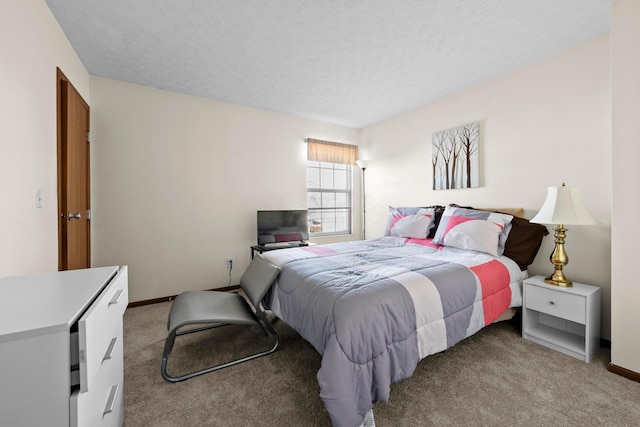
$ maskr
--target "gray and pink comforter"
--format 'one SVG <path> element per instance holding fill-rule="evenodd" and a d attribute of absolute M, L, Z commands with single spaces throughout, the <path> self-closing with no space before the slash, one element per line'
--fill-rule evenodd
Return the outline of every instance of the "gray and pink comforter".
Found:
<path fill-rule="evenodd" d="M 372 240 L 278 250 L 263 253 L 263 257 L 281 268 L 281 272 L 268 297 L 268 303 L 274 314 L 292 327 L 322 355 L 322 364 L 317 376 L 323 400 L 335 427 L 355 427 L 361 424 L 365 415 L 377 401 L 388 400 L 391 384 L 412 375 L 418 361 L 427 356 L 445 350 L 494 321 L 508 308 L 521 305 L 521 284 L 526 275 L 512 260 L 482 253 L 432 245 L 427 241 L 385 237 Z"/>

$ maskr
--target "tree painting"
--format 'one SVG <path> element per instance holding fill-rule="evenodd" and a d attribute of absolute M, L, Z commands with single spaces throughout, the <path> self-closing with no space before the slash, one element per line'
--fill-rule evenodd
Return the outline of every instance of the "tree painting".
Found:
<path fill-rule="evenodd" d="M 478 159 L 479 133 L 479 122 L 474 122 L 433 134 L 432 139 L 432 190 L 471 188 L 479 186 L 479 163 Z"/>

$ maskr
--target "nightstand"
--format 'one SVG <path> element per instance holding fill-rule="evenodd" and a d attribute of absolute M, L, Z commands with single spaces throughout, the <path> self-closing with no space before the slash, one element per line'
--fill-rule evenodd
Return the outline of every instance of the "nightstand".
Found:
<path fill-rule="evenodd" d="M 599 348 L 600 336 L 600 306 L 601 292 L 599 287 L 574 282 L 572 287 L 567 288 L 546 284 L 543 276 L 534 276 L 523 281 L 523 310 L 522 337 L 587 362 L 591 361 L 595 352 Z"/>

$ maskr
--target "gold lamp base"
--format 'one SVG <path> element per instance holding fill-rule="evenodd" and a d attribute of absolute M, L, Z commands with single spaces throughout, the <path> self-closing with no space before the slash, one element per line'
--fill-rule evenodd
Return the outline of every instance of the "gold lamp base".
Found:
<path fill-rule="evenodd" d="M 545 283 L 561 287 L 572 287 L 573 285 L 572 281 L 566 278 L 563 274 L 561 276 L 557 276 L 554 272 L 554 274 L 550 276 L 545 278 L 544 281 Z M 562 273 L 561 269 L 559 273 Z"/>
<path fill-rule="evenodd" d="M 562 267 L 568 264 L 569 259 L 564 249 L 564 244 L 566 236 L 566 230 L 562 224 L 559 224 L 555 231 L 554 235 L 556 239 L 555 241 L 556 245 L 550 257 L 550 261 L 554 265 L 555 269 L 553 274 L 544 280 L 547 284 L 563 287 L 572 287 L 573 285 L 572 281 L 566 278 L 563 272 Z"/>

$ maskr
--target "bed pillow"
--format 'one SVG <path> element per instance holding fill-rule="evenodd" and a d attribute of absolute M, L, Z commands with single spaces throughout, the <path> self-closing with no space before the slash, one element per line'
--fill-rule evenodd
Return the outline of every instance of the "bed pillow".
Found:
<path fill-rule="evenodd" d="M 428 237 L 432 239 L 435 235 L 438 226 L 440 222 L 445 209 L 445 206 L 435 205 L 427 207 L 434 209 L 435 213 L 433 225 L 430 231 Z"/>
<path fill-rule="evenodd" d="M 396 210 L 403 214 L 414 214 L 420 209 L 432 209 L 435 211 L 434 220 L 431 226 L 429 233 L 428 238 L 433 238 L 445 208 L 444 206 L 436 205 L 430 205 L 432 206 L 414 207 L 395 207 L 389 206 L 389 216 L 385 230 L 385 236 L 391 236 L 390 226 L 395 222 L 394 218 L 392 214 Z"/>
<path fill-rule="evenodd" d="M 533 262 L 540 248 L 544 236 L 550 233 L 544 225 L 530 222 L 526 219 L 522 218 L 514 217 L 511 223 L 512 227 L 507 238 L 503 255 L 509 257 L 517 263 L 522 271 L 525 271 Z"/>
<path fill-rule="evenodd" d="M 391 236 L 420 239 L 426 239 L 434 225 L 435 212 L 434 208 L 407 207 L 399 208 L 394 208 L 389 206 L 389 215 L 385 235 Z"/>
<path fill-rule="evenodd" d="M 435 244 L 488 253 L 494 256 L 499 256 L 503 254 L 507 238 L 511 229 L 512 215 L 458 207 L 450 205 L 445 208 L 433 240 Z"/>
<path fill-rule="evenodd" d="M 514 216 L 511 222 L 512 227 L 506 240 L 503 255 L 511 259 L 516 262 L 522 271 L 527 270 L 528 266 L 532 264 L 540 248 L 543 238 L 550 233 L 545 226 L 541 224 L 533 223 L 524 218 L 524 209 L 520 208 L 505 209 L 480 209 L 483 210 L 506 214 L 510 214 Z M 463 208 L 474 209 L 473 207 L 467 206 Z M 462 206 L 452 204 L 452 206 L 458 207 Z"/>

